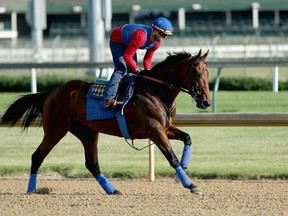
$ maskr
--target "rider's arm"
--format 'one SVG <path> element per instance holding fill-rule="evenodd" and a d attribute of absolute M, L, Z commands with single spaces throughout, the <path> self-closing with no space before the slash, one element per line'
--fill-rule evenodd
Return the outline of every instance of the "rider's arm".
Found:
<path fill-rule="evenodd" d="M 149 70 L 151 69 L 152 65 L 152 58 L 154 54 L 155 51 L 159 48 L 160 44 L 158 41 L 153 48 L 147 50 L 144 57 L 143 62 L 144 69 Z"/>
<path fill-rule="evenodd" d="M 134 72 L 138 70 L 139 68 L 135 61 L 134 61 L 133 57 L 139 48 L 143 46 L 146 40 L 146 35 L 144 31 L 142 30 L 136 30 L 132 35 L 131 39 L 126 49 L 123 57 L 128 67 Z"/>

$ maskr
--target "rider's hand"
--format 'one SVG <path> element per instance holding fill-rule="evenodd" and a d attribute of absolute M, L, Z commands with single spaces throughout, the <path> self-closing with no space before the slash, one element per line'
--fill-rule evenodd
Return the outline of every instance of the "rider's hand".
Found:
<path fill-rule="evenodd" d="M 140 75 L 142 71 L 139 67 L 135 72 L 136 75 Z"/>

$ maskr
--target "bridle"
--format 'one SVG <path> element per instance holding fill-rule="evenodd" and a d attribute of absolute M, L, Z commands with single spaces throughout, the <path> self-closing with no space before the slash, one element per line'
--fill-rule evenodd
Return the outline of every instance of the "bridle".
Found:
<path fill-rule="evenodd" d="M 202 89 L 207 87 L 207 85 L 203 85 L 199 87 L 196 87 L 196 78 L 194 77 L 192 77 L 192 85 L 190 90 L 172 83 L 168 83 L 162 80 L 152 77 L 145 75 L 138 75 L 144 79 L 158 83 L 162 85 L 168 86 L 170 90 L 178 89 L 179 90 L 182 92 L 189 94 L 194 100 L 197 100 L 200 94 L 199 91 Z"/>

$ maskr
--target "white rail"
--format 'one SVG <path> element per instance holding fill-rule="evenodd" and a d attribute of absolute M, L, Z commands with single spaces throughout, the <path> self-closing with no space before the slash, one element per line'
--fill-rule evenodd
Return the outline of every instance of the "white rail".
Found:
<path fill-rule="evenodd" d="M 175 119 L 175 125 L 180 126 L 288 126 L 288 113 L 195 113 L 193 114 L 178 114 Z M 288 60 L 278 60 L 274 61 L 268 59 L 246 60 L 223 61 L 214 61 L 208 62 L 209 67 L 217 68 L 218 70 L 213 93 L 213 105 L 214 103 L 213 111 L 216 112 L 216 94 L 218 90 L 218 86 L 220 81 L 221 69 L 229 67 L 273 67 L 277 68 L 279 67 L 288 66 Z M 112 62 L 79 62 L 75 63 L 67 62 L 62 63 L 8 63 L 0 64 L 0 70 L 2 69 L 45 68 L 101 68 L 99 69 L 113 67 Z M 150 180 L 154 181 L 155 177 L 154 170 L 154 145 L 149 147 L 149 166 Z M 38 81 L 33 76 L 32 80 Z M 278 80 L 274 80 L 274 82 L 278 82 Z M 21 122 L 17 125 L 20 126 Z"/>

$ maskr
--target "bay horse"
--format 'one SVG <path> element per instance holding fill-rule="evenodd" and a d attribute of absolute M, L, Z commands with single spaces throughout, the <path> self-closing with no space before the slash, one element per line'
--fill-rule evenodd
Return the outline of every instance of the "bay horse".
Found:
<path fill-rule="evenodd" d="M 202 55 L 200 50 L 196 56 L 186 52 L 169 53 L 165 60 L 157 64 L 149 71 L 143 71 L 140 75 L 135 77 L 135 86 L 134 93 L 124 110 L 128 129 L 132 139 L 149 139 L 156 144 L 168 161 L 171 167 L 175 169 L 177 176 L 184 188 L 189 189 L 191 193 L 200 194 L 201 190 L 192 182 L 185 172 L 190 162 L 190 154 L 192 141 L 189 135 L 172 124 L 176 114 L 176 106 L 174 102 L 177 95 L 182 91 L 191 95 L 192 99 L 196 101 L 196 106 L 201 109 L 205 109 L 211 105 L 210 93 L 208 83 L 209 72 L 205 60 L 209 51 Z M 24 118 L 22 127 L 27 130 L 29 126 L 36 119 L 41 117 L 41 121 L 44 132 L 43 140 L 31 157 L 31 167 L 27 193 L 31 193 L 36 191 L 37 173 L 41 165 L 45 158 L 57 143 L 66 135 L 68 131 L 77 137 L 83 143 L 85 154 L 85 166 L 96 179 L 107 194 L 121 194 L 100 171 L 98 160 L 98 150 L 97 146 L 99 133 L 103 133 L 120 137 L 122 136 L 118 125 L 116 119 L 94 120 L 86 120 L 86 97 L 89 87 L 93 84 L 88 82 L 79 80 L 72 80 L 63 85 L 58 87 L 51 91 L 25 95 L 12 103 L 3 115 L 1 124 L 14 126 L 23 116 Z M 181 161 L 180 162 L 176 156 L 168 139 L 181 140 L 184 144 Z"/>

